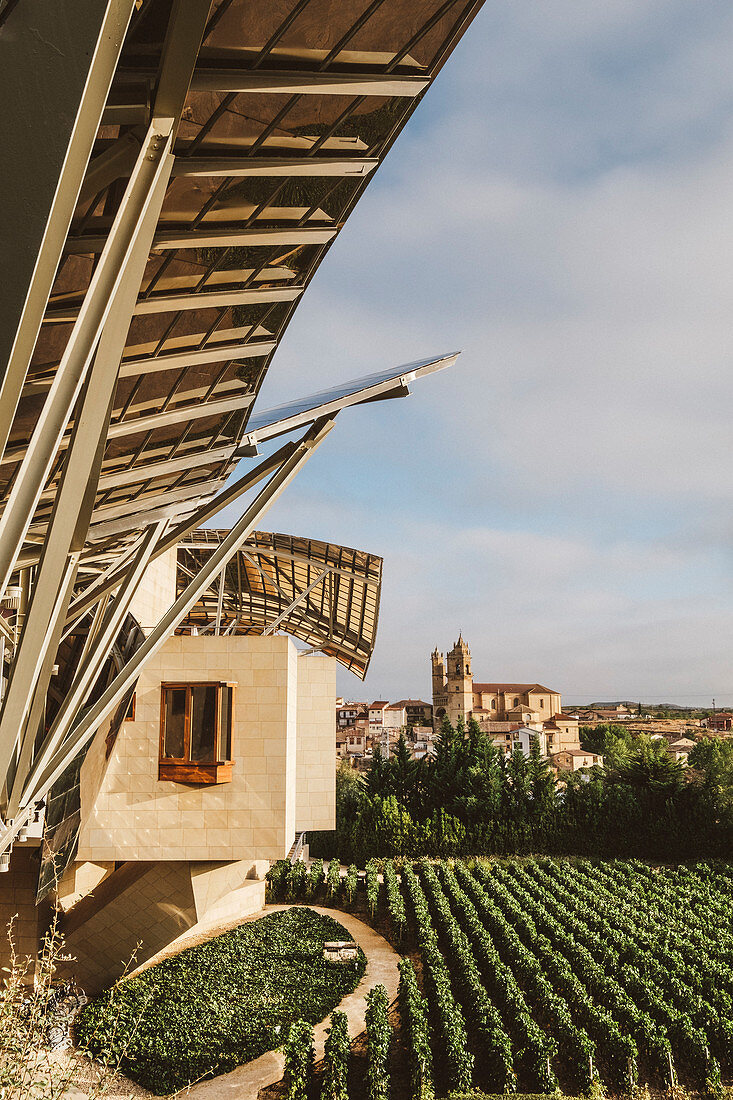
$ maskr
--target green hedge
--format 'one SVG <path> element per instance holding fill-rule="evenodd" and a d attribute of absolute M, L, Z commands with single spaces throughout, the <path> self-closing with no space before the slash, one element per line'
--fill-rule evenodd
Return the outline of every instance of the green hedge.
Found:
<path fill-rule="evenodd" d="M 119 985 L 86 1006 L 77 1017 L 76 1038 L 97 1056 L 111 1049 L 121 1060 L 122 1072 L 159 1095 L 169 1093 L 197 1079 L 227 1072 L 282 1044 L 291 1024 L 300 1019 L 313 1023 L 319 1022 L 358 984 L 367 963 L 361 950 L 354 964 L 336 965 L 323 961 L 323 942 L 352 938 L 338 922 L 300 905 L 283 912 L 270 914 L 166 960 Z"/>

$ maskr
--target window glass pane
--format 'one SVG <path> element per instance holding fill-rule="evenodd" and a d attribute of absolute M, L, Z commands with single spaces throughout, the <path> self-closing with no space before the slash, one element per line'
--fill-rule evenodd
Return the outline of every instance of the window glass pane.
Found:
<path fill-rule="evenodd" d="M 224 686 L 221 689 L 222 694 L 221 713 L 221 752 L 220 759 L 223 761 L 231 761 L 231 735 L 232 713 L 232 706 L 233 688 Z"/>
<path fill-rule="evenodd" d="M 164 709 L 164 758 L 182 759 L 184 755 L 184 733 L 186 693 L 185 689 L 175 689 L 165 690 Z"/>
<path fill-rule="evenodd" d="M 190 761 L 205 762 L 213 762 L 216 758 L 216 724 L 217 690 L 216 685 L 192 685 L 192 705 L 190 735 Z"/>

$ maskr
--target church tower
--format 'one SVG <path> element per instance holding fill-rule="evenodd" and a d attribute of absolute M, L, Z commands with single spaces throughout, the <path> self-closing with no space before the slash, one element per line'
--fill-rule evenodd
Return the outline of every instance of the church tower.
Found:
<path fill-rule="evenodd" d="M 439 730 L 443 718 L 448 712 L 448 706 L 449 702 L 446 681 L 446 671 L 443 656 L 436 647 L 431 656 L 432 674 L 432 694 L 434 729 Z"/>
<path fill-rule="evenodd" d="M 473 709 L 473 685 L 470 649 L 459 633 L 459 638 L 454 647 L 447 655 L 447 687 L 448 703 L 447 712 L 453 726 L 461 716 L 467 724 Z"/>

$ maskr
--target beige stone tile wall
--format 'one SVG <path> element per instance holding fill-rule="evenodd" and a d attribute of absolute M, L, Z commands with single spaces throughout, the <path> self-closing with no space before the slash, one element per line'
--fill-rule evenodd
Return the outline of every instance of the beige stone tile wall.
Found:
<path fill-rule="evenodd" d="M 335 828 L 335 746 L 334 703 L 336 696 L 336 661 L 320 654 L 310 654 L 298 657 L 297 730 L 297 773 L 296 830 L 327 830 Z"/>
<path fill-rule="evenodd" d="M 16 954 L 22 962 L 28 956 L 35 958 L 38 946 L 39 937 L 44 932 L 41 926 L 42 914 L 35 904 L 35 899 L 39 868 L 37 857 L 38 850 L 16 845 L 11 862 L 10 871 L 0 876 L 0 967 L 9 967 L 11 951 L 7 925 L 13 920 L 12 933 Z"/>
<path fill-rule="evenodd" d="M 177 548 L 174 547 L 150 564 L 143 575 L 140 585 L 131 604 L 130 610 L 145 633 L 149 633 L 175 600 L 176 588 Z"/>
<path fill-rule="evenodd" d="M 154 954 L 196 923 L 197 917 L 188 862 L 152 864 L 133 882 L 77 927 L 71 926 L 66 936 L 68 951 L 75 957 L 70 969 L 83 989 L 93 994 L 119 977 L 130 965 L 132 959 L 137 964 Z"/>
<path fill-rule="evenodd" d="M 82 898 L 88 895 L 110 874 L 114 871 L 115 865 L 114 861 L 99 863 L 85 861 L 72 863 L 66 870 L 58 883 L 55 893 L 55 899 L 64 911 L 68 911 Z"/>
<path fill-rule="evenodd" d="M 96 743 L 82 769 L 82 825 L 77 859 L 97 862 L 112 860 L 235 860 L 276 859 L 285 856 L 292 843 L 296 817 L 296 735 L 298 656 L 288 637 L 203 637 L 172 637 L 146 665 L 138 682 L 135 722 L 124 722 L 108 761 L 103 766 L 104 748 Z M 205 787 L 158 781 L 158 759 L 161 682 L 218 680 L 236 683 L 232 782 Z"/>

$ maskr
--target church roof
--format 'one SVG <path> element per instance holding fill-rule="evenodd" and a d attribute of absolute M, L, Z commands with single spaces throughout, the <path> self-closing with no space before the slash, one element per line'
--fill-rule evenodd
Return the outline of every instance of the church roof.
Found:
<path fill-rule="evenodd" d="M 555 714 L 552 718 L 545 721 L 543 726 L 555 728 L 560 724 L 566 724 L 569 722 L 579 722 L 577 716 L 571 716 L 563 714 Z"/>
<path fill-rule="evenodd" d="M 479 683 L 474 681 L 473 686 L 473 692 L 510 692 L 514 691 L 518 692 L 541 691 L 550 694 L 559 694 L 559 693 L 536 683 L 532 684 L 510 683 Z"/>

